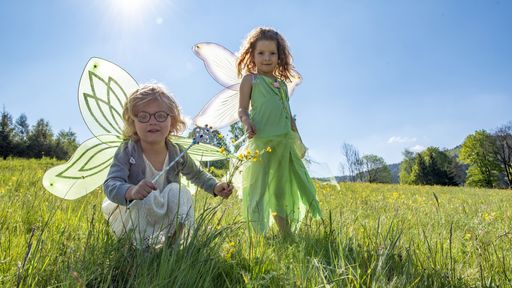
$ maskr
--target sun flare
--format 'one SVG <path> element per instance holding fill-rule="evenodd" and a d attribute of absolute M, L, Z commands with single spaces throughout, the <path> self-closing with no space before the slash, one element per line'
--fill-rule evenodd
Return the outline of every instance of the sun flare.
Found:
<path fill-rule="evenodd" d="M 108 3 L 108 16 L 110 24 L 117 24 L 125 27 L 126 28 L 130 27 L 132 28 L 148 23 L 147 20 L 152 19 L 160 25 L 162 21 L 160 14 L 167 6 L 162 4 L 168 3 L 167 1 L 159 0 L 110 0 Z"/>
<path fill-rule="evenodd" d="M 116 12 L 126 17 L 132 17 L 139 14 L 145 14 L 145 13 L 151 5 L 148 4 L 153 1 L 137 0 L 111 0 L 112 6 L 112 8 L 116 10 Z"/>

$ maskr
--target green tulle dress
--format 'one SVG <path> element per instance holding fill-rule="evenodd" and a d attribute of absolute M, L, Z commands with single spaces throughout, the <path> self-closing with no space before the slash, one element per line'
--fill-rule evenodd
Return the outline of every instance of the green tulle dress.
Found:
<path fill-rule="evenodd" d="M 314 185 L 299 155 L 298 146 L 300 139 L 297 133 L 291 130 L 290 119 L 291 115 L 287 88 L 283 80 L 275 83 L 272 79 L 262 75 L 254 75 L 252 84 L 250 118 L 256 129 L 256 135 L 248 141 L 247 148 L 251 151 L 261 151 L 269 147 L 273 151 L 261 155 L 260 159 L 256 161 L 250 161 L 243 171 L 242 176 L 242 190 L 244 214 L 253 229 L 260 233 L 264 233 L 270 227 L 274 220 L 272 216 L 276 214 L 289 220 L 291 231 L 296 231 L 307 211 L 315 218 L 320 217 L 320 209 Z"/>

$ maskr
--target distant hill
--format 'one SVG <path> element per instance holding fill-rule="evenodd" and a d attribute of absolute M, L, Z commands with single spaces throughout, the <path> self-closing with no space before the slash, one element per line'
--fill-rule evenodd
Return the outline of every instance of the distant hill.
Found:
<path fill-rule="evenodd" d="M 399 179 L 400 165 L 402 163 L 396 163 L 392 164 L 389 164 L 388 167 L 390 169 L 392 177 L 392 183 L 399 183 Z"/>
<path fill-rule="evenodd" d="M 392 183 L 399 183 L 399 179 L 400 167 L 401 162 L 399 163 L 389 164 L 388 166 L 391 172 L 392 178 Z M 459 145 L 451 149 L 441 149 L 453 158 L 458 158 L 462 145 Z M 335 176 L 336 181 L 339 182 L 349 182 L 350 180 L 349 176 L 343 175 L 341 176 Z M 465 177 L 465 171 L 467 170 L 468 166 L 467 164 L 461 164 L 462 170 L 462 179 L 466 178 Z M 314 178 L 320 181 L 330 181 L 330 179 L 328 178 Z"/>
<path fill-rule="evenodd" d="M 393 164 L 389 164 L 388 166 L 391 172 L 392 178 L 392 183 L 399 183 L 399 171 L 400 163 L 395 163 Z M 343 176 L 334 176 L 336 182 L 349 182 L 350 180 L 349 176 L 345 175 L 341 175 Z M 317 178 L 313 178 L 317 180 L 326 182 L 332 180 L 329 178 L 323 177 L 319 177 Z"/>

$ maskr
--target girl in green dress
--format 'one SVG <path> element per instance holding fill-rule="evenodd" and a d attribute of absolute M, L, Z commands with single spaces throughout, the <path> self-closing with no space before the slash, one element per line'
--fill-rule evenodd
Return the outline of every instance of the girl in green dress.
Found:
<path fill-rule="evenodd" d="M 240 86 L 239 115 L 249 139 L 247 147 L 249 151 L 260 151 L 270 147 L 273 152 L 264 154 L 259 161 L 251 161 L 242 173 L 242 189 L 244 214 L 253 230 L 263 234 L 271 225 L 275 221 L 282 234 L 287 235 L 298 228 L 301 221 L 308 210 L 314 218 L 320 217 L 320 209 L 313 183 L 302 161 L 303 153 L 297 149 L 299 140 L 295 123 L 290 111 L 288 91 L 286 83 L 291 81 L 292 77 L 297 77 L 293 70 L 290 53 L 286 42 L 282 36 L 273 29 L 257 28 L 250 32 L 242 47 L 237 64 L 237 69 L 240 77 L 244 73 Z"/>

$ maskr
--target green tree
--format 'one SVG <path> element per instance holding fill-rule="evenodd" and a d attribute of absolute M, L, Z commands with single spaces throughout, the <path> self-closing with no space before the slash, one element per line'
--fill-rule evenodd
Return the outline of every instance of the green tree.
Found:
<path fill-rule="evenodd" d="M 14 137 L 15 147 L 14 152 L 15 156 L 20 157 L 28 157 L 27 150 L 28 142 L 27 138 L 30 131 L 28 122 L 25 114 L 21 114 L 15 121 L 14 130 Z"/>
<path fill-rule="evenodd" d="M 415 157 L 416 157 L 415 153 L 407 149 L 405 149 L 402 153 L 403 157 L 404 155 L 404 159 L 400 164 L 400 170 L 399 174 L 400 184 L 413 184 L 411 181 L 411 173 L 415 163 Z"/>
<path fill-rule="evenodd" d="M 76 137 L 76 133 L 72 132 L 70 129 L 67 131 L 61 130 L 58 134 L 54 142 L 53 149 L 53 153 L 52 153 L 54 157 L 60 160 L 67 160 L 74 152 L 77 149 L 78 145 Z"/>
<path fill-rule="evenodd" d="M 371 154 L 369 155 L 362 155 L 361 159 L 364 171 L 363 172 L 363 181 L 371 183 L 392 183 L 392 177 L 391 172 L 388 166 L 382 157 L 375 155 Z"/>
<path fill-rule="evenodd" d="M 236 153 L 242 145 L 244 141 L 238 142 L 236 142 L 242 138 L 245 133 L 243 127 L 243 126 L 240 121 L 230 125 L 229 132 L 231 135 L 231 140 L 230 138 L 231 143 L 235 143 L 233 146 L 233 152 Z"/>
<path fill-rule="evenodd" d="M 512 188 L 512 120 L 510 122 L 498 128 L 493 135 L 496 139 L 497 148 L 496 151 L 496 155 L 501 166 L 504 172 L 507 183 L 508 188 Z"/>
<path fill-rule="evenodd" d="M 453 160 L 445 153 L 441 151 L 436 147 L 429 147 L 424 151 L 427 162 L 427 169 L 429 182 L 426 184 L 432 185 L 453 186 L 457 185 L 452 168 L 453 167 L 452 162 Z"/>
<path fill-rule="evenodd" d="M 27 156 L 34 158 L 41 158 L 45 156 L 49 157 L 53 157 L 53 133 L 50 126 L 48 122 L 43 119 L 39 119 L 33 127 L 27 137 L 28 142 L 27 151 Z"/>
<path fill-rule="evenodd" d="M 400 181 L 401 184 L 432 185 L 454 186 L 458 184 L 455 178 L 454 165 L 454 159 L 445 152 L 436 147 L 428 147 L 427 149 L 415 155 L 410 152 L 403 153 L 406 158 L 401 164 Z"/>
<path fill-rule="evenodd" d="M 415 162 L 413 167 L 412 167 L 410 180 L 411 184 L 422 185 L 426 185 L 429 181 L 428 173 L 427 169 L 428 169 L 424 158 L 422 154 L 418 154 L 415 158 Z"/>
<path fill-rule="evenodd" d="M 494 187 L 497 185 L 499 178 L 499 174 L 502 170 L 497 157 L 496 158 L 497 150 L 496 152 L 497 146 L 496 139 L 491 134 L 484 130 L 480 130 L 466 137 L 461 149 L 459 157 L 460 161 L 469 165 L 466 182 L 467 186 L 482 187 Z"/>
<path fill-rule="evenodd" d="M 0 156 L 5 160 L 9 156 L 13 155 L 14 153 L 13 128 L 11 115 L 6 111 L 4 106 L 1 114 L 0 125 Z"/>

